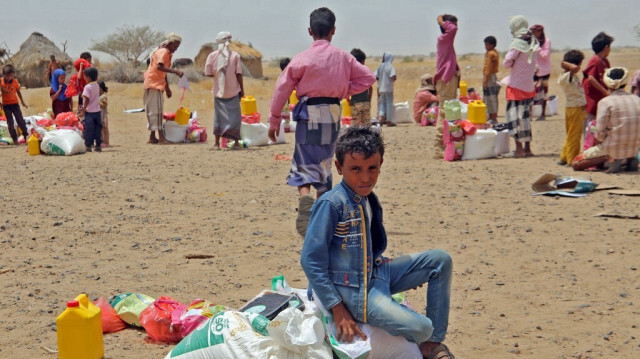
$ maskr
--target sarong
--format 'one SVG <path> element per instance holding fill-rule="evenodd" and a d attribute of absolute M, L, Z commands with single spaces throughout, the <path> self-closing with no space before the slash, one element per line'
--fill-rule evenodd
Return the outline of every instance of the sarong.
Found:
<path fill-rule="evenodd" d="M 546 101 L 548 90 L 548 81 L 551 75 L 546 75 L 538 77 L 534 75 L 535 87 L 536 94 L 534 98 L 534 104 L 543 105 Z"/>
<path fill-rule="evenodd" d="M 325 104 L 311 105 L 303 104 L 307 106 L 308 120 L 294 117 L 297 122 L 295 134 L 295 146 L 291 169 L 287 178 L 287 184 L 296 187 L 310 184 L 320 193 L 326 192 L 332 188 L 332 166 L 336 143 L 340 128 L 341 107 L 337 104 Z"/>
<path fill-rule="evenodd" d="M 531 109 L 532 99 L 525 99 L 523 100 L 508 100 L 507 103 L 506 118 L 509 128 L 510 135 L 517 141 L 522 142 L 529 142 L 532 140 L 531 121 Z"/>
<path fill-rule="evenodd" d="M 143 98 L 145 111 L 147 116 L 148 125 L 147 127 L 149 131 L 162 131 L 163 111 L 163 91 L 155 89 L 145 89 Z"/>
<path fill-rule="evenodd" d="M 240 101 L 240 95 L 227 99 L 215 97 L 214 135 L 219 136 L 233 140 L 239 140 L 240 138 L 241 118 L 242 120 Z"/>
<path fill-rule="evenodd" d="M 496 74 L 490 74 L 487 85 L 487 89 L 483 89 L 483 100 L 487 107 L 487 114 L 497 114 L 498 110 L 498 95 L 500 91 L 501 86 L 497 80 Z"/>

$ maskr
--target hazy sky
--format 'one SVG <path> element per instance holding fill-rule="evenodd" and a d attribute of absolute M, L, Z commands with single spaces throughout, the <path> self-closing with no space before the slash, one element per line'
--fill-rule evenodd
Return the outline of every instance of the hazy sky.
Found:
<path fill-rule="evenodd" d="M 640 42 L 633 29 L 640 21 L 640 8 L 638 0 L 613 0 L 606 2 L 599 0 L 540 0 L 532 1 L 510 0 L 452 0 L 446 1 L 408 0 L 337 0 L 320 1 L 302 0 L 203 1 L 195 0 L 104 0 L 100 1 L 0 0 L 3 15 L 0 21 L 0 44 L 3 40 L 14 54 L 32 31 L 41 32 L 59 46 L 60 42 L 68 41 L 67 53 L 74 58 L 91 46 L 92 40 L 97 40 L 114 31 L 120 25 L 150 25 L 156 29 L 181 34 L 184 42 L 173 57 L 194 57 L 203 43 L 214 41 L 218 31 L 230 31 L 236 40 L 250 42 L 268 59 L 292 55 L 307 48 L 312 40 L 307 33 L 309 12 L 318 7 L 327 6 L 337 14 L 337 29 L 333 43 L 347 51 L 356 46 L 373 56 L 389 51 L 397 55 L 428 54 L 435 51 L 435 45 L 439 30 L 436 21 L 437 14 L 450 13 L 459 18 L 459 31 L 455 41 L 457 53 L 484 52 L 483 38 L 488 35 L 497 36 L 499 50 L 505 50 L 510 39 L 508 22 L 511 15 L 522 14 L 533 24 L 542 23 L 553 47 L 559 49 L 567 47 L 590 48 L 590 41 L 597 32 L 604 31 L 615 38 L 614 46 L 640 46 Z M 102 60 L 113 59 L 107 55 L 93 52 Z"/>

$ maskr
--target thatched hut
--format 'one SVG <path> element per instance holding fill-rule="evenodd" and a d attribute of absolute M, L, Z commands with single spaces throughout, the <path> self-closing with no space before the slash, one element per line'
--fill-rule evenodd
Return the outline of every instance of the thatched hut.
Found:
<path fill-rule="evenodd" d="M 13 63 L 17 71 L 17 77 L 21 85 L 27 87 L 45 87 L 49 85 L 48 79 L 46 79 L 46 73 L 50 58 L 53 54 L 65 69 L 71 65 L 73 61 L 67 54 L 63 52 L 50 40 L 42 34 L 34 31 L 25 42 L 20 47 L 19 51 L 11 57 L 11 63 Z"/>
<path fill-rule="evenodd" d="M 243 76 L 248 77 L 259 78 L 263 77 L 262 60 L 262 54 L 258 51 L 248 45 L 236 41 L 232 41 L 230 45 L 230 49 L 236 52 L 240 55 L 243 68 Z M 207 43 L 202 45 L 200 50 L 194 60 L 196 68 L 200 71 L 204 71 L 206 60 L 209 54 L 217 49 L 216 43 Z"/>

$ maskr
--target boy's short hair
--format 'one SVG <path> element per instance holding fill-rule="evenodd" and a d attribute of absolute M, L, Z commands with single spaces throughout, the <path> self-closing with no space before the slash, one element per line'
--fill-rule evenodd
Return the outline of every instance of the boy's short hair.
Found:
<path fill-rule="evenodd" d="M 493 36 L 488 36 L 484 38 L 484 43 L 487 43 L 495 47 L 497 44 L 497 39 Z"/>
<path fill-rule="evenodd" d="M 92 59 L 92 54 L 91 56 L 90 52 L 83 52 L 80 54 L 80 58 L 82 58 L 88 61 Z"/>
<path fill-rule="evenodd" d="M 281 59 L 279 65 L 281 70 L 283 71 L 289 63 L 290 63 L 291 59 L 287 57 L 288 58 L 285 58 Z"/>
<path fill-rule="evenodd" d="M 610 36 L 603 32 L 600 32 L 593 38 L 591 43 L 592 49 L 594 53 L 598 53 L 602 51 L 614 41 L 614 38 Z"/>
<path fill-rule="evenodd" d="M 358 48 L 355 48 L 351 50 L 350 54 L 355 57 L 358 62 L 362 64 L 364 64 L 364 63 L 366 59 L 366 55 L 362 50 Z"/>
<path fill-rule="evenodd" d="M 327 37 L 335 26 L 336 19 L 335 15 L 331 10 L 326 7 L 322 7 L 313 11 L 310 15 L 310 27 L 314 35 L 319 38 L 323 38 Z"/>
<path fill-rule="evenodd" d="M 567 52 L 566 52 L 563 57 L 563 61 L 576 65 L 580 65 L 584 59 L 584 55 L 581 51 L 577 50 L 571 50 Z"/>
<path fill-rule="evenodd" d="M 369 126 L 353 126 L 346 129 L 342 135 L 337 139 L 335 152 L 337 161 L 342 165 L 344 162 L 345 155 L 349 153 L 362 153 L 367 159 L 376 153 L 379 153 L 382 159 L 384 153 L 385 145 L 381 134 Z"/>
<path fill-rule="evenodd" d="M 89 67 L 83 71 L 84 75 L 90 78 L 92 82 L 93 81 L 96 81 L 98 77 L 98 71 L 97 69 L 93 67 Z"/>
<path fill-rule="evenodd" d="M 10 64 L 7 64 L 2 67 L 2 74 L 4 75 L 15 74 L 15 68 L 14 66 Z"/>
<path fill-rule="evenodd" d="M 449 14 L 444 14 L 442 18 L 444 20 L 442 21 L 447 21 L 455 23 L 457 23 L 458 20 L 456 16 Z"/>

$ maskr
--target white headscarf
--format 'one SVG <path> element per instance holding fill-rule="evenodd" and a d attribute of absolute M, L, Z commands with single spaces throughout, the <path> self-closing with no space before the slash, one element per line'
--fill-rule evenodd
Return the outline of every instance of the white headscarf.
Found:
<path fill-rule="evenodd" d="M 166 47 L 169 43 L 174 42 L 182 42 L 182 38 L 178 35 L 174 33 L 169 33 L 165 35 L 165 40 L 158 46 L 149 52 L 149 58 L 151 58 L 156 51 L 162 47 Z"/>
<path fill-rule="evenodd" d="M 627 84 L 628 75 L 629 73 L 627 69 L 623 67 L 614 67 L 606 70 L 604 75 L 603 80 L 606 85 L 613 90 L 616 90 L 623 86 Z M 614 80 L 615 79 L 610 78 L 610 75 L 613 70 L 621 70 L 624 72 L 622 78 Z"/>
<path fill-rule="evenodd" d="M 510 19 L 510 26 L 511 32 L 514 38 L 512 40 L 509 47 L 511 49 L 515 49 L 528 55 L 528 63 L 532 62 L 533 53 L 538 49 L 539 45 L 538 41 L 532 34 L 529 29 L 528 22 L 524 16 L 520 15 L 516 15 Z"/>
<path fill-rule="evenodd" d="M 225 72 L 227 67 L 230 55 L 230 50 L 229 48 L 232 37 L 231 33 L 224 31 L 219 33 L 216 37 L 216 41 L 218 45 L 219 55 L 217 61 L 216 76 L 218 83 L 218 91 L 216 95 L 218 97 L 222 97 L 224 93 L 225 88 L 226 76 Z"/>

